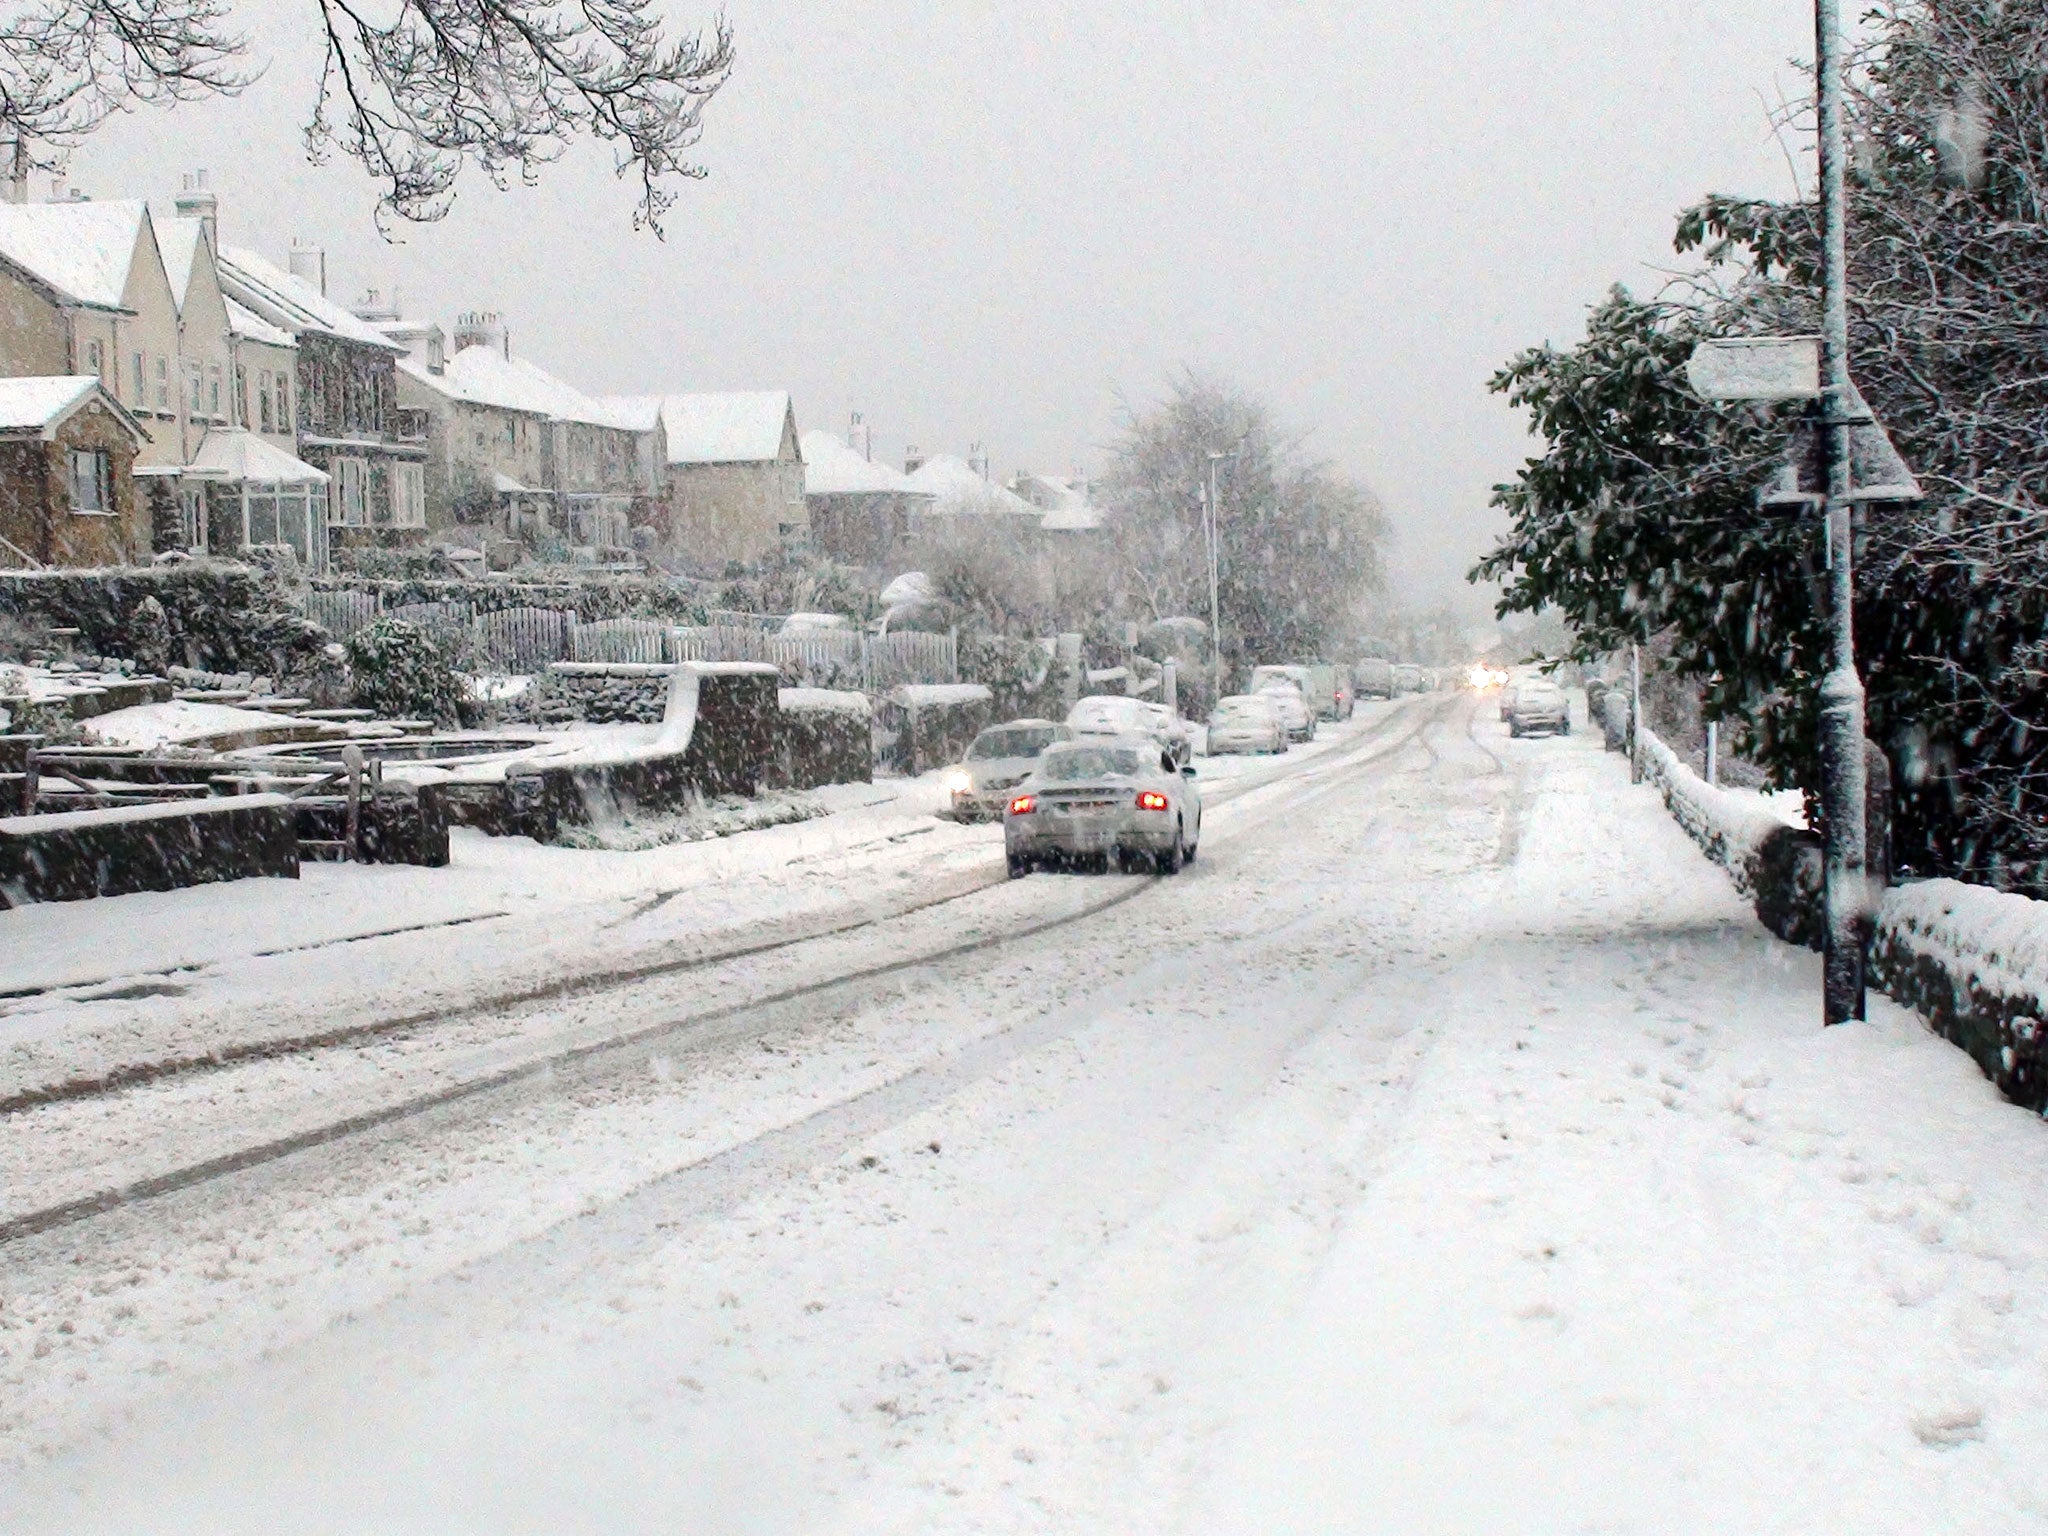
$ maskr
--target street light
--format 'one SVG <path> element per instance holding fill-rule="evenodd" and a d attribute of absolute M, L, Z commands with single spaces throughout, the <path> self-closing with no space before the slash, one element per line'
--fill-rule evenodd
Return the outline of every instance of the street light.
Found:
<path fill-rule="evenodd" d="M 1219 463 L 1224 460 L 1236 461 L 1240 449 L 1208 451 L 1208 481 L 1205 514 L 1212 641 L 1212 684 L 1211 707 L 1222 697 L 1222 665 L 1220 631 L 1218 500 L 1217 477 Z"/>
<path fill-rule="evenodd" d="M 1815 0 L 1816 60 L 1822 251 L 1822 325 L 1819 337 L 1732 338 L 1703 342 L 1688 363 L 1688 378 L 1705 399 L 1763 401 L 1811 400 L 1811 414 L 1794 436 L 1785 471 L 1758 499 L 1763 510 L 1821 511 L 1828 562 L 1830 666 L 1820 685 L 1821 792 L 1826 828 L 1824 851 L 1824 1020 L 1829 1025 L 1866 1017 L 1864 941 L 1868 908 L 1864 691 L 1855 660 L 1853 555 L 1856 508 L 1862 502 L 1918 499 L 1922 491 L 1850 378 L 1847 305 L 1844 86 L 1839 0 Z"/>
<path fill-rule="evenodd" d="M 1855 664 L 1853 619 L 1853 501 L 1848 432 L 1870 416 L 1851 385 L 1848 368 L 1845 154 L 1842 41 L 1839 0 L 1815 0 L 1822 243 L 1822 312 L 1819 426 L 1826 477 L 1824 510 L 1828 551 L 1832 662 L 1820 690 L 1823 804 L 1826 823 L 1825 868 L 1824 1018 L 1828 1025 L 1866 1017 L 1863 938 L 1866 868 L 1866 771 L 1864 751 L 1864 690 Z"/>

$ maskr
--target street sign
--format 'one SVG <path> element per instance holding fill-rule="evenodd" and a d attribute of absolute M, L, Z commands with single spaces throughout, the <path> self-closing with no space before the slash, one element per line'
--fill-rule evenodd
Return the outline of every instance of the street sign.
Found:
<path fill-rule="evenodd" d="M 1852 382 L 1843 405 L 1850 424 L 1847 432 L 1851 486 L 1848 500 L 1858 503 L 1922 500 L 1924 491 Z M 1811 413 L 1794 425 L 1782 470 L 1759 495 L 1759 505 L 1766 511 L 1805 512 L 1818 509 L 1826 498 L 1826 468 L 1820 423 Z"/>
<path fill-rule="evenodd" d="M 1725 338 L 1697 344 L 1686 366 L 1687 379 L 1694 391 L 1704 399 L 1723 401 L 1782 401 L 1812 399 L 1820 394 L 1819 337 L 1813 336 Z"/>

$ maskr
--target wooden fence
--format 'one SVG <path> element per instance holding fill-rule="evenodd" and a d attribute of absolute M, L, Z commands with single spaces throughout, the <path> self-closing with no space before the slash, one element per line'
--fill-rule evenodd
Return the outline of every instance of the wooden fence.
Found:
<path fill-rule="evenodd" d="M 716 612 L 707 626 L 677 626 L 654 620 L 623 618 L 580 623 L 572 610 L 519 606 L 477 613 L 468 602 L 425 602 L 392 606 L 383 613 L 415 623 L 444 641 L 470 640 L 482 662 L 510 673 L 536 673 L 552 661 L 674 663 L 684 661 L 769 663 L 804 685 L 881 692 L 900 684 L 958 682 L 957 650 L 954 635 L 912 632 L 870 636 L 851 630 L 812 630 L 789 634 L 775 633 L 776 617 Z M 341 639 L 353 634 L 379 617 L 379 599 L 373 592 L 316 589 L 306 595 L 306 615 Z"/>

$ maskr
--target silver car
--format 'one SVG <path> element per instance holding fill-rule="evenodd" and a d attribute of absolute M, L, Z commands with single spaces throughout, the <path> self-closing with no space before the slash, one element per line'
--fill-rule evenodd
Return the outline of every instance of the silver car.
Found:
<path fill-rule="evenodd" d="M 1186 727 L 1165 705 L 1138 698 L 1118 695 L 1092 695 L 1079 699 L 1068 713 L 1066 723 L 1076 736 L 1148 735 L 1171 753 L 1177 765 L 1185 765 L 1193 753 Z"/>
<path fill-rule="evenodd" d="M 1042 750 L 1056 742 L 1071 739 L 1074 733 L 1062 723 L 1026 717 L 983 729 L 969 746 L 962 763 L 947 771 L 945 782 L 949 795 L 949 810 L 941 814 L 961 822 L 988 821 L 1000 817 L 1010 791 L 1032 771 Z"/>
<path fill-rule="evenodd" d="M 1567 735 L 1572 728 L 1568 697 L 1560 687 L 1547 679 L 1538 678 L 1525 681 L 1515 688 L 1509 711 L 1510 734 L 1519 737 L 1538 730 Z"/>
<path fill-rule="evenodd" d="M 1210 719 L 1207 738 L 1207 750 L 1210 755 L 1233 753 L 1284 753 L 1288 746 L 1288 733 L 1275 702 L 1267 693 L 1227 696 L 1219 701 Z"/>
<path fill-rule="evenodd" d="M 1009 876 L 1020 879 L 1042 865 L 1082 866 L 1144 865 L 1163 875 L 1175 874 L 1197 854 L 1201 826 L 1201 802 L 1192 767 L 1179 768 L 1168 751 L 1150 736 L 1091 736 L 1051 746 L 1011 797 L 1003 815 Z"/>

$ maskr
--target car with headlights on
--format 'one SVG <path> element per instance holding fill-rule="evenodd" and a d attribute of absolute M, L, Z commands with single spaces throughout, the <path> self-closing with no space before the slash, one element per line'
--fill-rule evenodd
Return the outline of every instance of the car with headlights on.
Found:
<path fill-rule="evenodd" d="M 1571 724 L 1569 700 L 1563 689 L 1548 678 L 1538 677 L 1525 680 L 1516 687 L 1509 715 L 1510 734 L 1517 737 L 1540 731 L 1563 735 L 1570 734 Z"/>
<path fill-rule="evenodd" d="M 1149 735 L 1173 756 L 1177 767 L 1186 764 L 1192 756 L 1192 743 L 1186 727 L 1165 705 L 1133 697 L 1118 695 L 1093 695 L 1079 699 L 1070 709 L 1065 723 L 1076 736 L 1127 735 Z"/>
<path fill-rule="evenodd" d="M 1210 755 L 1249 753 L 1284 753 L 1288 747 L 1287 729 L 1275 700 L 1266 693 L 1226 696 L 1218 702 L 1208 725 L 1207 750 Z"/>
<path fill-rule="evenodd" d="M 1173 875 L 1197 855 L 1203 810 L 1193 767 L 1181 765 L 1150 735 L 1082 736 L 1046 748 L 1033 771 L 1011 795 L 1003 815 L 1009 876 L 1019 879 L 1040 867 L 1147 867 L 1162 875 Z"/>
<path fill-rule="evenodd" d="M 1074 733 L 1065 724 L 1036 718 L 1021 718 L 985 728 L 972 740 L 962 762 L 947 771 L 944 778 L 950 805 L 942 815 L 964 823 L 998 819 L 1011 790 L 1031 772 L 1043 750 L 1054 743 L 1071 739 Z"/>

